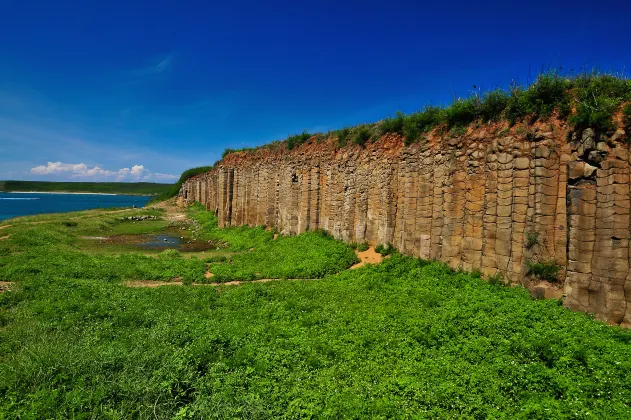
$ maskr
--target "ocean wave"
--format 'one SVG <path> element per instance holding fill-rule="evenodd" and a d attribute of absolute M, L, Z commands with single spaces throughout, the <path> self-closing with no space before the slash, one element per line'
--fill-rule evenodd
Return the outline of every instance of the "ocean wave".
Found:
<path fill-rule="evenodd" d="M 39 198 L 6 198 L 0 197 L 0 200 L 39 200 Z"/>

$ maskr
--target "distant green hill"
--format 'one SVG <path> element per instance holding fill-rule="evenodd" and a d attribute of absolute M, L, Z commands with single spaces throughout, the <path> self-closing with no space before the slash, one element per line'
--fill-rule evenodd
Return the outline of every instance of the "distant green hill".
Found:
<path fill-rule="evenodd" d="M 48 192 L 100 193 L 122 194 L 139 195 L 157 195 L 163 193 L 171 188 L 172 184 L 149 183 L 145 182 L 134 183 L 118 182 L 54 182 L 32 181 L 0 181 L 0 192 L 23 192 L 27 191 Z"/>

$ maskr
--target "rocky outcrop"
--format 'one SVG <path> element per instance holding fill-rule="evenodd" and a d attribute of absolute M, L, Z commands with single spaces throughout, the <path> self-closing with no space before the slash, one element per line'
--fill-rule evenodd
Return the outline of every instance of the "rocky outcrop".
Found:
<path fill-rule="evenodd" d="M 396 135 L 388 135 L 369 145 L 337 148 L 334 139 L 318 143 L 314 140 L 289 152 L 281 148 L 229 154 L 213 171 L 190 179 L 183 185 L 180 195 L 189 200 L 200 201 L 217 214 L 220 226 L 248 224 L 272 226 L 285 234 L 295 234 L 312 229 L 325 229 L 341 240 L 354 242 L 391 243 L 404 254 L 443 261 L 455 268 L 480 271 L 487 276 L 499 273 L 512 282 L 536 289 L 540 282 L 529 272 L 533 263 L 557 264 L 562 267 L 558 280 L 563 288 L 566 307 L 595 313 L 598 318 L 614 324 L 631 325 L 630 168 L 629 146 L 624 142 L 626 134 L 620 130 L 609 137 L 589 129 L 572 133 L 559 123 L 520 127 L 484 126 L 457 138 L 434 133 L 418 144 L 406 147 Z"/>

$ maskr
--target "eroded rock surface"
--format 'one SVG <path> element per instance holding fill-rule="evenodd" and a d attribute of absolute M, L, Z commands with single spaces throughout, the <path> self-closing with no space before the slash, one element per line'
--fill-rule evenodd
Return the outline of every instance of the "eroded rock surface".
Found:
<path fill-rule="evenodd" d="M 350 242 L 391 243 L 405 254 L 448 262 L 451 267 L 480 271 L 487 276 L 499 273 L 512 282 L 524 284 L 532 289 L 540 286 L 528 274 L 527 262 L 554 262 L 563 267 L 559 277 L 568 307 L 594 313 L 602 320 L 627 326 L 631 325 L 630 160 L 625 133 L 618 130 L 610 138 L 591 129 L 569 134 L 565 126 L 545 124 L 534 127 L 519 127 L 507 130 L 481 128 L 458 138 L 433 134 L 426 141 L 405 148 L 397 136 L 386 136 L 362 148 L 357 145 L 338 149 L 334 140 L 317 143 L 313 141 L 289 152 L 281 148 L 228 155 L 213 171 L 187 180 L 180 193 L 183 198 L 202 202 L 218 216 L 220 226 L 247 224 L 273 226 L 285 234 L 297 234 L 309 229 L 325 229 L 338 238 Z"/>

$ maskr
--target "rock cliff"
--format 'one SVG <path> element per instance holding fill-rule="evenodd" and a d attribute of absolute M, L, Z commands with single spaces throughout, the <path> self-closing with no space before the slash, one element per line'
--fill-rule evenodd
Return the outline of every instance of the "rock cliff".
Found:
<path fill-rule="evenodd" d="M 594 313 L 598 318 L 613 324 L 631 325 L 630 215 L 631 195 L 629 145 L 624 142 L 625 133 L 620 130 L 609 136 L 588 129 L 573 133 L 559 121 L 528 126 L 484 125 L 457 137 L 434 132 L 419 144 L 406 147 L 397 135 L 386 135 L 362 148 L 356 145 L 338 148 L 333 138 L 317 143 L 315 139 L 291 151 L 280 148 L 230 154 L 210 172 L 189 179 L 179 192 L 184 198 L 201 202 L 217 214 L 220 226 L 248 224 L 271 226 L 286 234 L 295 234 L 312 229 L 325 229 L 344 241 L 392 244 L 403 253 L 421 258 L 441 260 L 456 268 L 481 271 L 486 276 L 500 274 L 513 283 L 521 283 L 534 290 L 542 283 L 531 274 L 532 263 L 554 263 L 562 268 L 558 276 L 568 308 Z"/>

